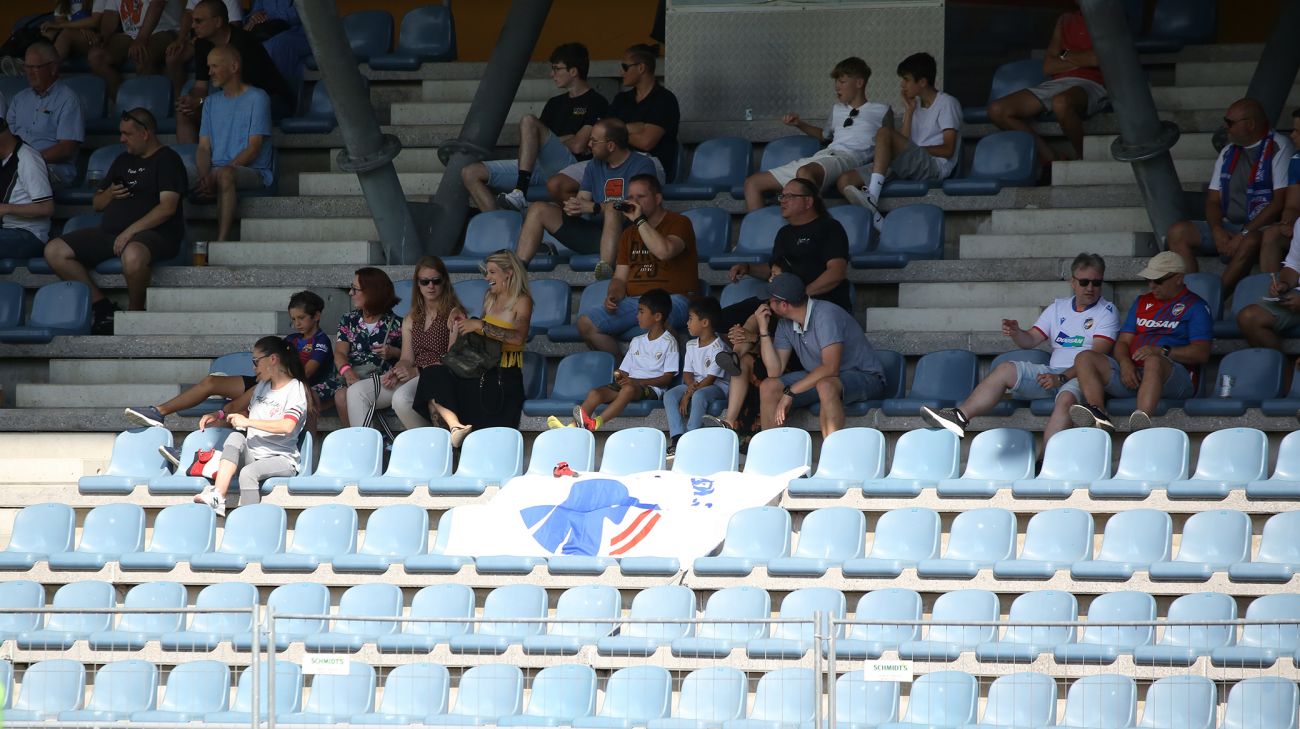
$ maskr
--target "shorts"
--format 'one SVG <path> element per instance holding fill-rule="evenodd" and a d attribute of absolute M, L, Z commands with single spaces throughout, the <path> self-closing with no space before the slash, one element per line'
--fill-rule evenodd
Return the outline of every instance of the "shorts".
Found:
<path fill-rule="evenodd" d="M 1300 313 L 1294 311 L 1278 302 L 1266 301 L 1255 302 L 1276 319 L 1271 329 L 1278 332 L 1283 332 L 1300 325 Z"/>
<path fill-rule="evenodd" d="M 241 376 L 242 378 L 244 390 L 246 391 L 254 387 L 257 383 L 257 378 L 254 376 L 248 376 L 244 375 L 246 376 Z"/>
<path fill-rule="evenodd" d="M 549 133 L 540 150 L 535 168 L 532 172 L 530 186 L 544 185 L 549 177 L 576 163 L 576 158 L 555 135 Z M 514 189 L 518 179 L 518 158 L 508 160 L 490 160 L 482 162 L 489 172 L 488 187 L 492 189 L 509 191 Z M 580 176 L 574 179 L 581 180 Z"/>
<path fill-rule="evenodd" d="M 1201 245 L 1200 253 L 1207 255 L 1219 255 L 1210 227 L 1207 221 L 1195 220 L 1197 221 L 1191 221 L 1200 235 Z M 1235 223 L 1224 219 L 1221 224 L 1224 228 L 1233 234 L 1239 233 L 1245 225 L 1244 223 Z M 1228 258 L 1220 255 L 1221 260 L 1226 261 Z"/>
<path fill-rule="evenodd" d="M 1045 389 L 1038 383 L 1037 378 L 1043 374 L 1051 374 L 1058 375 L 1066 370 L 1062 368 L 1053 368 L 1047 365 L 1022 361 L 1013 361 L 1016 371 L 1017 378 L 1013 387 L 1008 393 L 1011 398 L 1021 400 L 1030 400 L 1045 399 L 1056 395 L 1059 388 Z"/>
<path fill-rule="evenodd" d="M 883 379 L 863 371 L 855 370 L 841 370 L 838 374 L 842 388 L 842 402 L 846 405 L 862 401 L 884 398 L 885 384 Z M 800 408 L 807 407 L 820 401 L 816 388 L 793 395 L 793 407 Z M 789 386 L 803 379 L 809 374 L 805 371 L 792 371 L 780 376 L 780 380 L 784 385 Z"/>
<path fill-rule="evenodd" d="M 809 157 L 796 160 L 767 171 L 783 187 L 798 175 L 799 169 L 808 164 L 817 164 L 824 169 L 823 189 L 828 188 L 842 174 L 863 165 L 870 160 L 867 153 L 857 153 L 840 150 L 824 149 Z"/>
<path fill-rule="evenodd" d="M 891 161 L 888 171 L 890 177 L 902 180 L 917 181 L 941 181 L 943 177 L 939 159 L 928 152 L 922 147 L 909 140 L 907 146 Z M 868 167 L 867 172 L 862 178 L 869 181 L 871 171 Z"/>
<path fill-rule="evenodd" d="M 1026 89 L 1040 101 L 1046 111 L 1052 111 L 1052 98 L 1076 87 L 1082 88 L 1088 97 L 1084 117 L 1090 117 L 1105 109 L 1109 102 L 1108 93 L 1104 86 L 1091 80 L 1077 77 L 1064 77 L 1052 79 L 1033 87 Z"/>
<path fill-rule="evenodd" d="M 640 391 L 634 401 L 649 400 L 661 400 L 663 392 L 662 388 L 645 385 L 640 387 Z M 621 386 L 614 382 L 610 382 L 605 386 L 616 392 L 621 391 Z"/>
<path fill-rule="evenodd" d="M 625 296 L 618 304 L 614 312 L 608 312 L 603 305 L 594 310 L 580 312 L 581 316 L 585 316 L 603 333 L 616 336 L 638 327 L 636 319 L 640 296 Z M 669 318 L 669 323 L 672 328 L 680 330 L 685 325 L 689 312 L 689 301 L 685 295 L 671 294 L 672 308 Z"/>
<path fill-rule="evenodd" d="M 150 59 L 152 65 L 161 68 L 165 60 L 165 53 L 167 48 L 177 37 L 177 31 L 161 31 L 151 34 L 146 43 Z M 129 57 L 129 49 L 135 39 L 124 33 L 120 32 L 111 36 L 106 43 L 105 47 L 109 54 L 111 64 L 116 67 L 124 64 Z"/>
<path fill-rule="evenodd" d="M 0 228 L 0 258 L 10 258 L 21 259 L 42 257 L 45 244 L 45 242 L 29 231 L 22 228 Z"/>
<path fill-rule="evenodd" d="M 263 171 L 243 166 L 228 166 L 233 171 L 236 190 L 265 189 L 268 185 L 263 176 Z M 191 175 L 191 179 L 197 181 L 197 167 L 193 171 L 193 175 L 187 165 L 187 175 Z M 215 199 L 215 195 L 208 199 Z"/>
<path fill-rule="evenodd" d="M 75 259 L 87 266 L 94 266 L 106 260 L 118 257 L 114 252 L 113 248 L 117 235 L 105 232 L 98 228 L 84 228 L 60 236 L 73 251 Z M 170 240 L 155 229 L 136 232 L 130 241 L 144 245 L 150 252 L 152 262 L 169 260 L 176 257 L 179 251 L 180 240 Z"/>
<path fill-rule="evenodd" d="M 590 255 L 600 253 L 600 246 L 603 229 L 603 217 L 588 218 L 564 215 L 560 227 L 551 234 L 567 248 L 579 254 Z"/>
<path fill-rule="evenodd" d="M 1193 396 L 1194 390 L 1189 372 L 1181 363 L 1173 362 L 1173 368 L 1162 389 L 1160 397 L 1164 399 L 1182 400 Z M 1114 398 L 1136 397 L 1137 391 L 1124 385 L 1120 378 L 1120 369 L 1115 359 L 1108 356 L 1111 364 L 1111 375 L 1105 387 L 1105 395 Z M 1060 388 L 1058 395 L 1071 392 L 1079 403 L 1084 401 L 1077 378 L 1068 382 Z M 1139 368 L 1139 375 L 1144 371 Z"/>
<path fill-rule="evenodd" d="M 582 160 L 569 165 L 560 170 L 558 174 L 562 174 L 580 183 L 585 173 L 586 167 L 590 160 Z M 656 171 L 656 175 L 661 183 L 667 183 L 663 166 L 661 162 L 658 158 L 643 152 L 637 151 L 636 153 L 649 157 L 654 165 Z"/>

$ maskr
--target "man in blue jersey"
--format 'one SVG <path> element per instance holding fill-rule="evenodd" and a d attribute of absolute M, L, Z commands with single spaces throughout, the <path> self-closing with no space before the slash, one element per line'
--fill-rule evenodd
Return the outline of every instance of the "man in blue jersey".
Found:
<path fill-rule="evenodd" d="M 1184 286 L 1185 263 L 1176 252 L 1167 251 L 1154 256 L 1138 275 L 1147 280 L 1149 291 L 1135 299 L 1115 345 L 1113 357 L 1090 351 L 1081 352 L 1075 361 L 1076 378 L 1062 387 L 1061 397 L 1069 396 L 1079 401 L 1070 406 L 1070 417 L 1075 425 L 1097 427 L 1113 433 L 1114 426 L 1103 408 L 1104 397 L 1137 397 L 1137 406 L 1129 418 L 1129 430 L 1140 430 L 1151 426 L 1150 414 L 1154 412 L 1160 399 L 1187 399 L 1195 393 L 1200 366 L 1209 360 L 1212 340 L 1213 319 L 1206 302 Z"/>

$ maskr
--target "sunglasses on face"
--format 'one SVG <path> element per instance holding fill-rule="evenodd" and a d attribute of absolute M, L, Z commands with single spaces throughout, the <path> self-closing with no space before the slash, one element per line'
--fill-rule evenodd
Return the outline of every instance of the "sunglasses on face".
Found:
<path fill-rule="evenodd" d="M 1088 279 L 1075 277 L 1075 281 L 1081 286 L 1086 287 L 1100 287 L 1104 284 L 1104 279 Z"/>
<path fill-rule="evenodd" d="M 813 197 L 811 195 L 798 193 L 780 193 L 776 196 L 777 202 L 782 202 L 788 199 L 803 198 Z"/>
<path fill-rule="evenodd" d="M 1168 274 L 1158 279 L 1149 280 L 1150 285 L 1161 285 L 1167 282 L 1178 274 Z"/>
<path fill-rule="evenodd" d="M 628 63 L 622 63 L 620 64 L 623 71 L 625 72 L 638 65 L 641 65 L 641 62 L 635 62 L 630 64 Z"/>
<path fill-rule="evenodd" d="M 349 286 L 348 291 L 351 294 L 359 293 L 363 290 L 359 287 L 354 285 L 353 286 Z"/>
<path fill-rule="evenodd" d="M 842 126 L 846 128 L 852 126 L 857 115 L 859 114 L 860 110 L 859 108 L 855 108 L 850 111 L 848 117 L 844 122 Z"/>
<path fill-rule="evenodd" d="M 417 279 L 420 286 L 443 285 L 444 279 L 440 277 L 436 278 L 421 278 Z"/>

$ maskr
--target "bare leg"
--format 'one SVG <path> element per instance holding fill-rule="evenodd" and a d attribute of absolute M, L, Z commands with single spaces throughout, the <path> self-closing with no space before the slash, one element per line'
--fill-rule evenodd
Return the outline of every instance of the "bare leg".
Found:
<path fill-rule="evenodd" d="M 1067 391 L 1059 395 L 1055 402 L 1053 410 L 1043 431 L 1043 439 L 1044 447 L 1048 440 L 1057 433 L 1072 426 L 1069 414 L 1070 407 L 1078 402 L 1072 392 Z"/>
<path fill-rule="evenodd" d="M 1281 265 L 1287 253 L 1291 240 L 1290 236 L 1285 235 L 1280 225 L 1273 225 L 1265 228 L 1262 235 L 1259 263 L 1261 272 L 1268 273 L 1278 273 L 1281 269 Z"/>
<path fill-rule="evenodd" d="M 592 350 L 607 352 L 617 359 L 620 353 L 618 340 L 614 337 L 599 330 L 588 316 L 579 316 L 577 327 L 582 338 Z"/>
<path fill-rule="evenodd" d="M 563 219 L 563 213 L 559 207 L 551 203 L 543 202 L 533 202 L 528 208 L 521 229 L 518 241 L 516 254 L 526 265 L 536 253 L 541 244 L 544 231 L 553 232 L 559 228 Z"/>
<path fill-rule="evenodd" d="M 1188 221 L 1179 221 L 1170 227 L 1166 237 L 1168 250 L 1178 253 L 1183 260 L 1185 265 L 1186 273 L 1193 273 L 1198 271 L 1198 265 L 1196 255 L 1201 247 L 1201 236 L 1195 225 Z"/>
<path fill-rule="evenodd" d="M 968 419 L 989 412 L 1002 398 L 1005 392 L 1015 386 L 1017 378 L 1015 365 L 1011 362 L 1003 362 L 978 384 L 974 391 L 958 407 Z"/>
<path fill-rule="evenodd" d="M 229 235 L 235 217 L 238 194 L 233 170 L 229 166 L 217 169 L 218 241 L 230 241 Z"/>
<path fill-rule="evenodd" d="M 729 378 L 728 404 L 723 418 L 725 422 L 734 427 L 748 393 L 750 378 L 753 368 L 753 358 L 749 356 L 741 356 L 739 359 L 741 370 L 740 374 Z"/>
<path fill-rule="evenodd" d="M 529 114 L 520 119 L 519 125 L 520 141 L 519 145 L 518 162 L 520 170 L 534 171 L 541 145 L 549 132 L 536 116 Z"/>
<path fill-rule="evenodd" d="M 200 118 L 198 114 L 193 114 L 177 113 L 176 118 L 178 143 L 187 144 L 197 143 L 199 134 L 199 130 Z"/>
<path fill-rule="evenodd" d="M 346 386 L 337 391 L 333 399 L 337 414 L 342 427 L 350 427 L 350 422 L 347 407 Z"/>
<path fill-rule="evenodd" d="M 243 394 L 244 390 L 243 378 L 239 376 L 217 375 L 207 375 L 201 382 L 185 390 L 173 398 L 157 406 L 160 413 L 167 415 L 197 406 L 213 395 L 218 395 L 230 399 L 236 398 Z"/>
<path fill-rule="evenodd" d="M 1242 332 L 1243 336 L 1252 347 L 1260 347 L 1276 349 L 1281 349 L 1281 340 L 1274 328 L 1276 324 L 1276 317 L 1259 304 L 1252 304 L 1243 308 L 1237 315 L 1237 323 Z"/>
<path fill-rule="evenodd" d="M 131 241 L 126 246 L 122 252 L 121 258 L 124 276 L 128 290 L 129 311 L 145 311 L 147 291 L 151 278 L 151 260 L 152 256 L 148 248 L 139 242 Z"/>
<path fill-rule="evenodd" d="M 1029 90 L 1022 90 L 993 101 L 988 108 L 990 120 L 1000 129 L 1007 130 L 1023 131 L 1033 135 L 1040 162 L 1045 166 L 1056 159 L 1056 154 L 1047 142 L 1038 135 L 1029 121 L 1043 112 L 1046 108 Z"/>
<path fill-rule="evenodd" d="M 890 165 L 898 152 L 906 148 L 909 140 L 898 131 L 889 127 L 883 127 L 877 132 L 873 164 L 873 172 L 879 174 L 886 174 Z"/>
<path fill-rule="evenodd" d="M 1260 255 L 1262 237 L 1257 231 L 1242 237 L 1236 248 L 1232 253 L 1221 277 L 1223 295 L 1225 299 L 1235 288 L 1238 282 L 1248 274 Z"/>
<path fill-rule="evenodd" d="M 782 187 L 770 172 L 759 172 L 747 177 L 744 183 L 744 193 L 747 211 L 752 211 L 764 207 L 764 194 L 779 191 Z"/>
<path fill-rule="evenodd" d="M 1137 395 L 1137 408 L 1150 415 L 1155 412 L 1164 384 L 1172 373 L 1172 363 L 1163 357 L 1147 357 L 1142 373 L 1142 378 Z"/>
<path fill-rule="evenodd" d="M 624 228 L 623 224 L 627 219 L 615 210 L 607 209 L 603 217 L 600 245 L 600 260 L 612 266 L 615 262 L 617 254 L 618 242 Z"/>
<path fill-rule="evenodd" d="M 1082 88 L 1073 87 L 1052 98 L 1052 110 L 1058 120 L 1063 132 L 1071 144 L 1074 151 L 1074 159 L 1081 159 L 1083 155 L 1083 141 L 1084 137 L 1083 116 L 1087 109 L 1087 94 Z"/>
<path fill-rule="evenodd" d="M 823 438 L 843 428 L 845 420 L 842 383 L 838 377 L 828 377 L 816 382 L 816 389 L 820 402 L 819 424 Z"/>
<path fill-rule="evenodd" d="M 551 199 L 557 202 L 562 202 L 576 195 L 580 188 L 580 181 L 576 180 L 563 174 L 556 174 L 547 179 L 546 186 Z"/>
<path fill-rule="evenodd" d="M 616 396 L 609 401 L 605 409 L 600 416 L 602 425 L 610 422 L 620 415 L 628 404 L 639 399 L 640 387 L 626 383 L 620 389 Z"/>
<path fill-rule="evenodd" d="M 461 174 L 463 183 L 472 201 L 479 210 L 485 212 L 496 210 L 497 207 L 494 196 L 488 188 L 489 172 L 486 166 L 479 161 L 462 168 Z"/>
<path fill-rule="evenodd" d="M 845 189 L 851 187 L 862 187 L 866 185 L 866 181 L 862 177 L 860 173 L 855 169 L 841 174 L 837 179 L 835 184 L 838 190 L 843 194 Z"/>
<path fill-rule="evenodd" d="M 1104 389 L 1111 376 L 1112 366 L 1108 357 L 1089 350 L 1081 352 L 1076 358 L 1075 363 L 1077 377 L 1084 400 L 1088 404 L 1101 409 L 1104 405 Z"/>
<path fill-rule="evenodd" d="M 62 280 L 80 281 L 90 288 L 92 303 L 103 299 L 104 295 L 91 279 L 85 266 L 77 260 L 71 247 L 61 238 L 54 238 L 47 243 L 44 250 L 44 257 L 58 277 Z"/>
<path fill-rule="evenodd" d="M 816 186 L 821 189 L 825 181 L 826 171 L 820 164 L 814 163 L 808 163 L 799 168 L 797 175 L 802 178 L 810 180 Z"/>
<path fill-rule="evenodd" d="M 775 413 L 776 407 L 783 394 L 784 385 L 779 377 L 769 377 L 760 383 L 760 417 L 761 429 L 765 430 L 775 427 Z"/>

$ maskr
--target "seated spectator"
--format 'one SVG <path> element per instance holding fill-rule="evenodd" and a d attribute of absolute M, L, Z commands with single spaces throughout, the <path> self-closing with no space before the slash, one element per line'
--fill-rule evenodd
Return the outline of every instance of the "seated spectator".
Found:
<path fill-rule="evenodd" d="M 718 356 L 726 351 L 726 344 L 714 329 L 714 323 L 721 321 L 722 313 L 718 301 L 711 297 L 692 299 L 686 326 L 692 339 L 686 345 L 682 375 L 683 383 L 666 391 L 663 396 L 666 415 L 668 419 L 670 442 L 666 453 L 670 459 L 674 456 L 676 443 L 683 433 L 701 427 L 709 405 L 714 401 L 728 397 L 729 377 L 718 364 Z"/>
<path fill-rule="evenodd" d="M 319 323 L 324 306 L 323 298 L 311 291 L 299 291 L 290 298 L 288 312 L 294 332 L 283 338 L 289 349 L 297 354 L 304 371 L 304 383 L 315 391 L 331 374 L 333 364 L 329 337 L 320 330 Z M 145 427 L 165 427 L 166 416 L 197 406 L 214 395 L 235 401 L 256 385 L 256 377 L 214 373 L 205 376 L 201 382 L 186 389 L 175 397 L 163 403 L 153 406 L 128 407 L 125 411 L 126 418 Z"/>
<path fill-rule="evenodd" d="M 1261 229 L 1279 220 L 1285 204 L 1285 194 L 1277 192 L 1287 187 L 1289 160 L 1295 150 L 1286 136 L 1271 129 L 1263 107 L 1254 99 L 1244 98 L 1233 103 L 1224 115 L 1228 141 L 1216 159 L 1205 198 L 1204 221 L 1178 221 L 1167 232 L 1167 249 L 1181 256 L 1186 272 L 1198 271 L 1196 256 L 1217 253 L 1226 265 L 1221 276 L 1223 294 L 1226 298 L 1249 272 L 1259 257 L 1261 246 Z"/>
<path fill-rule="evenodd" d="M 401 356 L 402 340 L 402 319 L 391 311 L 398 301 L 391 278 L 379 268 L 365 266 L 354 273 L 354 279 L 348 290 L 354 308 L 341 317 L 333 350 L 335 373 L 319 390 L 323 409 L 330 400 L 336 407 L 341 424 L 345 427 L 352 425 L 367 426 L 367 412 L 350 413 L 348 406 L 352 399 L 346 392 L 343 397 L 336 397 L 338 390 L 355 386 L 374 389 L 371 378 L 382 378 Z"/>
<path fill-rule="evenodd" d="M 686 323 L 689 298 L 698 289 L 698 265 L 694 231 L 690 219 L 662 207 L 662 189 L 655 175 L 644 174 L 631 178 L 628 185 L 627 196 L 617 212 L 633 223 L 623 230 L 619 238 L 616 265 L 602 310 L 581 312 L 577 322 L 578 329 L 591 349 L 619 355 L 619 336 L 639 325 L 638 298 L 649 290 L 662 290 L 671 295 L 671 313 L 664 325 L 678 329 Z"/>
<path fill-rule="evenodd" d="M 671 305 L 669 295 L 663 289 L 656 289 L 643 293 L 637 305 L 636 324 L 647 331 L 632 340 L 627 353 L 614 373 L 613 382 L 591 389 L 583 402 L 574 408 L 572 426 L 594 431 L 616 418 L 630 403 L 645 400 L 658 400 L 677 374 L 680 358 L 676 339 L 666 328 Z M 566 427 L 557 417 L 549 416 L 547 425 L 552 429 Z M 596 409 L 602 404 L 607 406 L 602 414 L 596 416 Z"/>
<path fill-rule="evenodd" d="M 229 47 L 238 51 L 240 62 L 240 77 L 244 83 L 257 87 L 270 97 L 271 116 L 273 120 L 283 117 L 294 108 L 296 94 L 279 72 L 265 48 L 250 32 L 229 23 L 227 4 L 221 0 L 201 0 L 193 9 L 194 57 L 201 62 L 195 63 L 195 83 L 187 95 L 178 95 L 176 104 L 177 138 L 179 143 L 194 143 L 198 141 L 203 105 L 212 86 L 207 58 L 214 48 Z"/>
<path fill-rule="evenodd" d="M 44 256 L 60 279 L 81 281 L 90 287 L 94 319 L 92 333 L 111 334 L 113 313 L 118 309 L 89 278 L 88 269 L 109 258 L 120 257 L 128 291 L 130 311 L 144 311 L 152 263 L 174 258 L 180 249 L 185 230 L 181 197 L 188 186 L 184 163 L 176 152 L 158 141 L 156 121 L 148 109 L 136 108 L 123 113 L 119 124 L 120 140 L 126 149 L 112 164 L 93 199 L 93 209 L 104 214 L 99 227 L 74 231 L 51 240 L 45 247 Z"/>
<path fill-rule="evenodd" d="M 933 87 L 937 71 L 935 59 L 929 53 L 918 53 L 905 58 L 898 67 L 904 114 L 900 130 L 882 126 L 876 134 L 873 164 L 843 173 L 835 182 L 838 188 L 850 203 L 869 208 L 873 213 L 873 223 L 878 231 L 883 221 L 877 205 L 887 176 L 903 180 L 941 181 L 951 174 L 959 162 L 962 113 L 961 105 L 955 98 Z"/>
<path fill-rule="evenodd" d="M 989 118 L 999 129 L 1024 131 L 1034 136 L 1040 164 L 1046 166 L 1058 159 L 1081 159 L 1083 152 L 1083 120 L 1103 110 L 1108 103 L 1108 96 L 1096 53 L 1082 11 L 1075 10 L 1059 16 L 1044 57 L 1043 70 L 1051 79 L 1037 86 L 1021 90 L 991 102 L 988 109 Z M 1053 112 L 1072 147 L 1073 155 L 1060 156 L 1035 130 L 1031 122 L 1045 112 Z"/>
<path fill-rule="evenodd" d="M 10 129 L 45 160 L 51 186 L 59 187 L 71 184 L 77 176 L 76 159 L 80 145 L 84 139 L 85 120 L 78 94 L 59 80 L 59 58 L 53 46 L 43 40 L 29 46 L 25 54 L 25 71 L 29 86 L 10 99 L 5 113 Z"/>
<path fill-rule="evenodd" d="M 233 428 L 220 447 L 221 459 L 213 484 L 194 497 L 194 502 L 210 506 L 220 518 L 226 514 L 226 497 L 230 483 L 238 472 L 239 480 L 239 506 L 260 502 L 260 483 L 267 478 L 297 475 L 298 468 L 298 438 L 304 427 L 308 406 L 307 390 L 302 366 L 297 356 L 280 337 L 268 336 L 258 340 L 252 353 L 257 383 L 248 400 L 236 408 L 202 416 L 199 423 L 200 431 L 209 426 Z"/>
<path fill-rule="evenodd" d="M 242 82 L 239 51 L 228 45 L 212 49 L 207 58 L 210 77 L 221 89 L 221 93 L 212 94 L 203 105 L 201 131 L 196 155 L 197 173 L 195 192 L 199 198 L 216 199 L 218 211 L 218 241 L 230 240 L 230 231 L 234 221 L 239 190 L 265 189 L 273 183 L 273 155 L 270 102 L 266 92 Z"/>
<path fill-rule="evenodd" d="M 79 16 L 70 15 L 62 19 L 56 18 L 41 25 L 41 32 L 53 45 L 60 59 L 65 60 L 79 56 L 87 56 L 92 49 L 103 45 L 116 30 L 118 23 L 116 13 L 104 11 L 115 0 L 94 0 L 90 13 Z"/>
<path fill-rule="evenodd" d="M 511 251 L 501 251 L 487 257 L 483 266 L 488 287 L 483 303 L 483 318 L 461 319 L 455 323 L 453 336 L 458 338 L 476 333 L 502 344 L 500 364 L 475 379 L 459 378 L 446 365 L 437 364 L 422 370 L 416 396 L 416 409 L 436 415 L 450 432 L 451 445 L 457 449 L 473 428 L 501 427 L 518 428 L 524 400 L 522 368 L 524 350 L 533 311 L 533 301 L 528 290 L 527 275 L 522 263 Z"/>
<path fill-rule="evenodd" d="M 1238 312 L 1236 319 L 1243 336 L 1250 346 L 1281 349 L 1281 333 L 1290 329 L 1300 323 L 1300 242 L 1300 237 L 1293 237 L 1280 273 L 1274 273 L 1269 289 L 1268 298 L 1246 306 Z"/>
<path fill-rule="evenodd" d="M 348 411 L 359 422 L 369 419 L 368 415 L 378 409 L 392 407 L 405 428 L 427 427 L 431 423 L 414 408 L 421 370 L 441 363 L 452 342 L 452 329 L 466 314 L 452 286 L 450 277 L 442 260 L 434 256 L 425 256 L 416 263 L 410 296 L 411 305 L 409 313 L 402 321 L 400 358 L 378 381 L 368 380 L 347 389 Z"/>
<path fill-rule="evenodd" d="M 1267 273 L 1276 273 L 1281 270 L 1283 261 L 1288 255 L 1288 247 L 1292 244 L 1295 222 L 1300 216 L 1300 150 L 1296 150 L 1288 161 L 1287 184 L 1284 194 L 1285 203 L 1278 223 L 1262 227 L 1261 233 L 1260 270 Z M 1300 107 L 1292 112 L 1293 128 L 1289 135 L 1294 150 L 1300 139 Z"/>
<path fill-rule="evenodd" d="M 253 0 L 250 12 L 245 18 L 243 27 L 252 33 L 264 46 L 282 77 L 296 87 L 302 79 L 305 62 L 312 54 L 304 29 L 293 0 Z"/>
<path fill-rule="evenodd" d="M 747 210 L 752 211 L 764 207 L 764 195 L 783 189 L 795 177 L 811 180 L 817 193 L 844 174 L 871 161 L 877 136 L 882 127 L 892 126 L 892 112 L 886 104 L 867 102 L 866 86 L 871 74 L 869 66 L 859 57 L 849 57 L 839 62 L 832 71 L 836 98 L 824 128 L 803 121 L 798 114 L 791 112 L 784 115 L 782 122 L 797 128 L 803 133 L 828 146 L 811 157 L 799 159 L 767 171 L 753 174 L 745 180 L 744 189 Z"/>
<path fill-rule="evenodd" d="M 1071 264 L 1071 297 L 1057 299 L 1045 309 L 1030 330 L 1022 330 L 1016 320 L 1002 320 L 1002 334 L 1022 349 L 1034 349 L 1046 340 L 1050 342 L 1052 353 L 1048 365 L 1013 360 L 1004 362 L 990 372 L 958 407 L 950 409 L 934 409 L 922 405 L 921 416 L 929 426 L 946 428 L 962 438 L 972 418 L 989 412 L 1006 396 L 1020 400 L 1055 398 L 1063 384 L 1076 376 L 1074 361 L 1081 352 L 1090 351 L 1103 355 L 1110 353 L 1119 329 L 1118 315 L 1114 305 L 1101 296 L 1105 266 L 1102 256 L 1081 252 Z M 1069 426 L 1070 420 L 1064 407 L 1053 414 L 1044 430 L 1044 441 Z"/>
<path fill-rule="evenodd" d="M 680 111 L 676 96 L 660 84 L 655 77 L 656 61 L 659 50 L 657 45 L 636 44 L 625 50 L 621 65 L 623 70 L 621 86 L 625 89 L 614 96 L 603 118 L 620 120 L 625 123 L 630 149 L 650 156 L 655 168 L 654 172 L 661 182 L 670 182 L 675 179 L 677 158 Z M 553 200 L 562 201 L 571 198 L 580 188 L 588 161 L 584 160 L 569 166 L 547 180 L 548 192 Z"/>
<path fill-rule="evenodd" d="M 31 258 L 40 256 L 46 244 L 54 208 L 54 203 L 46 166 L 38 151 L 17 136 L 4 119 L 0 117 L 0 219 L 0 258 Z"/>
<path fill-rule="evenodd" d="M 127 60 L 134 61 L 137 75 L 155 75 L 162 72 L 167 48 L 177 37 L 180 16 L 183 3 L 177 0 L 110 0 L 105 9 L 105 15 L 116 15 L 120 23 L 120 31 L 108 36 L 102 44 L 91 48 L 87 55 L 91 71 L 105 79 L 108 99 L 115 99 L 122 81 L 121 68 Z"/>
<path fill-rule="evenodd" d="M 794 273 L 783 273 L 773 278 L 768 287 L 768 304 L 758 307 L 759 343 L 762 359 L 769 375 L 760 386 L 762 429 L 784 426 L 791 407 L 805 407 L 820 401 L 819 421 L 822 436 L 826 437 L 844 426 L 844 405 L 883 397 L 885 386 L 883 366 L 861 327 L 847 310 L 810 299 L 801 280 Z M 776 376 L 770 374 L 783 372 L 793 351 L 805 369 Z M 771 321 L 774 314 L 780 321 Z"/>
<path fill-rule="evenodd" d="M 619 119 L 605 118 L 595 125 L 589 140 L 593 158 L 583 174 L 582 184 L 576 195 L 565 200 L 562 207 L 550 202 L 533 202 L 528 209 L 518 238 L 517 255 L 526 266 L 540 247 L 544 231 L 549 232 L 566 247 L 580 254 L 601 254 L 602 239 L 615 240 L 627 221 L 612 208 L 613 201 L 624 199 L 630 179 L 643 174 L 654 175 L 655 169 L 649 157 L 629 150 L 626 126 Z"/>
<path fill-rule="evenodd" d="M 1103 407 L 1103 397 L 1137 397 L 1137 407 L 1128 420 L 1131 431 L 1151 427 L 1150 413 L 1155 412 L 1159 399 L 1185 399 L 1195 395 L 1200 368 L 1209 359 L 1212 340 L 1213 319 L 1206 303 L 1184 285 L 1184 263 L 1177 254 L 1167 251 L 1153 257 L 1138 275 L 1147 280 L 1149 291 L 1138 297 L 1131 306 L 1111 356 L 1092 350 L 1080 352 L 1075 360 L 1076 378 L 1063 385 L 1056 401 L 1057 409 L 1067 408 L 1074 425 L 1100 428 L 1113 433 L 1114 426 Z"/>
<path fill-rule="evenodd" d="M 171 79 L 173 88 L 173 97 L 179 99 L 188 74 L 187 66 L 195 57 L 195 45 L 192 31 L 195 27 L 193 12 L 200 0 L 187 0 L 180 18 L 177 39 L 168 46 L 165 52 L 166 75 Z M 236 26 L 242 24 L 243 12 L 240 0 L 219 0 L 227 8 L 226 23 Z"/>
<path fill-rule="evenodd" d="M 587 48 L 579 43 L 567 43 L 555 48 L 550 57 L 551 79 L 564 92 L 549 99 L 539 117 L 527 113 L 519 122 L 519 158 L 515 160 L 493 160 L 473 163 L 462 168 L 462 179 L 473 203 L 482 211 L 491 211 L 500 207 L 523 212 L 528 206 L 525 194 L 532 184 L 541 184 L 561 169 L 552 167 L 559 160 L 562 168 L 591 157 L 588 144 L 594 124 L 607 113 L 608 102 L 588 84 L 589 57 Z M 550 164 L 538 166 L 543 155 Z M 506 191 L 494 196 L 490 190 Z"/>

